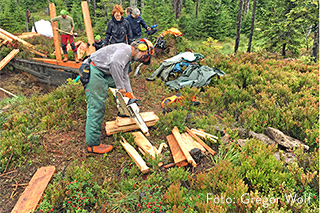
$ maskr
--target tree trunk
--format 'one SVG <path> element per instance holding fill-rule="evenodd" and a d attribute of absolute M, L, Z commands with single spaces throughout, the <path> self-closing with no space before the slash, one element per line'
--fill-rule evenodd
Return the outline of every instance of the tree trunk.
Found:
<path fill-rule="evenodd" d="M 130 7 L 134 8 L 137 7 L 137 0 L 130 0 Z"/>
<path fill-rule="evenodd" d="M 175 16 L 177 20 L 180 16 L 180 14 L 182 7 L 183 0 L 176 0 L 175 3 L 176 3 L 175 8 Z"/>
<path fill-rule="evenodd" d="M 145 1 L 141 0 L 141 8 L 144 8 L 144 2 Z"/>
<path fill-rule="evenodd" d="M 243 16 L 246 16 L 247 12 L 248 14 L 250 4 L 250 0 L 245 0 L 244 5 L 243 12 Z"/>
<path fill-rule="evenodd" d="M 254 25 L 255 21 L 255 16 L 256 4 L 257 0 L 254 0 L 253 4 L 252 15 L 251 26 L 249 40 L 247 52 L 250 53 L 251 49 L 251 45 L 253 36 Z"/>
<path fill-rule="evenodd" d="M 315 29 L 314 37 L 314 41 L 313 46 L 311 52 L 311 57 L 313 57 L 314 62 L 317 62 L 319 50 L 319 25 L 317 25 Z"/>
<path fill-rule="evenodd" d="M 196 5 L 196 11 L 195 18 L 197 19 L 198 18 L 199 8 L 200 0 L 197 0 Z"/>
<path fill-rule="evenodd" d="M 234 53 L 236 53 L 238 49 L 239 45 L 240 38 L 241 26 L 242 16 L 243 0 L 239 0 L 238 18 L 237 26 L 237 30 L 236 39 Z"/>
<path fill-rule="evenodd" d="M 286 56 L 286 44 L 287 43 L 283 44 L 282 49 L 282 56 Z"/>
<path fill-rule="evenodd" d="M 67 9 L 67 0 L 65 0 L 65 3 Z"/>

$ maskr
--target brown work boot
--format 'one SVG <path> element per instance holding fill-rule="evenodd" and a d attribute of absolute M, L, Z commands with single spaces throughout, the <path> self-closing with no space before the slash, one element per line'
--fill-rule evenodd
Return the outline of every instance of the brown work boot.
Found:
<path fill-rule="evenodd" d="M 75 61 L 77 63 L 79 63 L 79 60 L 77 54 L 74 55 Z"/>
<path fill-rule="evenodd" d="M 64 54 L 64 57 L 63 62 L 67 62 L 68 60 L 68 55 L 66 54 Z"/>
<path fill-rule="evenodd" d="M 108 152 L 112 150 L 113 149 L 112 145 L 106 145 L 101 143 L 100 145 L 96 146 L 88 146 L 87 151 L 90 153 L 103 154 Z"/>

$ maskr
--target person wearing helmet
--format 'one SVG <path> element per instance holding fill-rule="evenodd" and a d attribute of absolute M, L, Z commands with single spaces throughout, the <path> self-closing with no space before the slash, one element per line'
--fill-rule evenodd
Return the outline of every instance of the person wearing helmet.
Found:
<path fill-rule="evenodd" d="M 96 51 L 105 46 L 104 41 L 102 40 L 100 35 L 96 35 L 95 37 L 95 41 L 93 45 L 95 47 Z"/>
<path fill-rule="evenodd" d="M 67 44 L 68 39 L 70 44 L 70 45 L 73 51 L 75 59 L 76 62 L 79 63 L 79 60 L 77 56 L 77 47 L 75 46 L 73 34 L 74 26 L 74 22 L 72 17 L 68 16 L 68 12 L 65 10 L 61 10 L 60 14 L 61 15 L 51 19 L 51 23 L 53 27 L 54 30 L 59 30 L 55 23 L 53 22 L 58 21 L 60 25 L 61 35 L 61 44 L 64 55 L 64 59 L 63 60 L 64 62 L 68 61 Z"/>
<path fill-rule="evenodd" d="M 109 87 L 117 88 L 124 96 L 128 91 L 135 100 L 137 98 L 133 95 L 128 70 L 131 60 L 138 61 L 145 64 L 150 64 L 151 58 L 154 53 L 154 46 L 148 39 L 140 39 L 142 40 L 133 42 L 129 45 L 124 43 L 117 43 L 106 46 L 91 54 L 88 59 L 90 64 L 90 79 L 85 89 L 85 93 L 87 98 L 87 109 L 86 132 L 86 143 L 88 152 L 101 154 L 106 153 L 112 150 L 112 145 L 108 145 L 102 144 L 99 140 L 102 128 L 102 123 L 106 109 L 107 91 Z"/>

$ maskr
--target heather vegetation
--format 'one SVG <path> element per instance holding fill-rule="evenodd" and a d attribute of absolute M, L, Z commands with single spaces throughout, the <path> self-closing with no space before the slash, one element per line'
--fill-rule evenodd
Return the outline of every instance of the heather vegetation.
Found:
<path fill-rule="evenodd" d="M 180 18 L 176 19 L 173 14 L 164 16 L 163 12 L 170 9 L 167 4 L 160 11 L 152 8 L 148 1 L 143 11 L 154 11 L 142 14 L 148 23 L 162 22 L 162 31 L 176 23 L 185 35 L 178 38 L 171 37 L 167 39 L 168 49 L 154 56 L 150 65 L 142 68 L 139 75 L 134 79 L 131 72 L 133 89 L 136 96 L 143 101 L 142 111 L 155 111 L 161 119 L 151 129 L 150 142 L 156 146 L 166 141 L 166 137 L 176 125 L 182 133 L 186 127 L 203 129 L 208 133 L 218 136 L 217 143 L 206 138 L 205 142 L 217 152 L 214 156 L 208 154 L 202 158 L 198 168 L 186 167 L 158 168 L 159 161 L 166 164 L 172 162 L 172 156 L 169 148 L 165 149 L 161 158 L 152 159 L 147 155 L 143 157 L 152 171 L 144 176 L 120 144 L 120 136 L 124 136 L 128 142 L 136 148 L 132 133 L 119 133 L 109 137 L 103 136 L 102 140 L 115 146 L 112 152 L 102 155 L 90 155 L 85 152 L 86 97 L 81 84 L 70 80 L 50 93 L 43 95 L 35 94 L 30 97 L 19 96 L 11 99 L 1 99 L 0 104 L 1 109 L 10 104 L 9 108 L 0 112 L 0 173 L 19 171 L 29 177 L 40 166 L 54 165 L 58 168 L 46 190 L 36 212 L 189 212 L 319 212 L 319 66 L 310 55 L 310 48 L 306 48 L 304 37 L 288 33 L 287 55 L 283 55 L 281 51 L 283 43 L 271 42 L 272 38 L 281 38 L 271 33 L 280 34 L 280 30 L 272 32 L 272 25 L 267 25 L 266 20 L 272 10 L 264 11 L 273 3 L 282 1 L 261 1 L 261 10 L 257 13 L 261 24 L 269 29 L 261 29 L 252 53 L 246 53 L 250 20 L 247 15 L 243 21 L 245 27 L 237 54 L 233 54 L 235 31 L 236 14 L 234 1 L 224 1 L 220 16 L 208 12 L 212 5 L 206 2 L 200 11 L 198 20 L 194 19 L 193 12 L 187 14 L 186 10 L 194 6 L 197 1 L 185 1 Z M 145 81 L 159 66 L 162 61 L 188 49 L 206 56 L 199 64 L 217 68 L 228 74 L 220 78 L 214 77 L 209 85 L 202 88 L 193 88 L 187 87 L 179 90 L 185 98 L 181 104 L 173 104 L 171 113 L 162 114 L 160 103 L 163 98 L 175 94 L 176 90 L 171 92 L 159 78 L 154 81 Z M 240 129 L 262 133 L 269 127 L 273 127 L 309 146 L 310 150 L 305 150 L 301 147 L 288 151 L 294 156 L 293 162 L 287 162 L 283 148 L 276 144 L 268 145 L 258 139 L 250 138 L 242 133 Z M 0 192 L 8 191 L 7 197 L 1 197 L 0 206 L 3 206 L 12 199 L 11 189 L 2 188 L 13 183 L 13 178 L 0 178 Z M 110 93 L 104 121 L 114 120 L 117 112 L 114 99 Z M 97 10 L 97 17 L 93 19 L 95 33 L 101 32 L 106 23 L 101 10 Z M 70 12 L 75 17 L 77 22 L 81 23 L 81 14 L 75 1 L 69 1 L 73 2 Z M 290 1 L 295 7 L 287 21 L 291 21 L 301 6 L 300 1 Z M 109 11 L 110 1 L 100 0 L 97 7 Z M 207 22 L 211 27 L 195 22 L 209 18 L 213 21 L 215 17 L 220 22 Z M 189 101 L 194 95 L 201 104 L 195 107 Z M 58 10 L 64 7 L 65 1 L 55 1 Z M 36 7 L 44 7 L 47 2 L 37 0 Z M 10 26 L 14 30 L 21 30 L 21 23 Z M 239 146 L 238 139 L 248 139 L 244 146 Z M 2 48 L 0 53 L 5 56 L 9 50 Z M 222 133 L 229 135 L 228 141 L 223 139 Z M 302 26 L 307 26 L 305 22 L 297 18 Z M 285 9 L 289 9 L 280 5 L 276 10 Z M 21 8 L 29 1 L 21 1 Z M 85 28 L 79 23 L 79 32 Z M 310 44 L 314 37 L 309 35 Z M 125 5 L 129 5 L 129 1 L 123 1 Z M 0 12 L 6 11 L 8 4 Z M 267 42 L 263 35 L 271 39 Z M 279 160 L 274 156 L 278 152 Z M 277 15 L 284 15 L 278 11 Z"/>

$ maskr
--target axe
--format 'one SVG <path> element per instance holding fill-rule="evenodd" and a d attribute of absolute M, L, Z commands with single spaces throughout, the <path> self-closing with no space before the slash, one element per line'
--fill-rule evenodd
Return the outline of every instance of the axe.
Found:
<path fill-rule="evenodd" d="M 71 33 L 58 29 L 57 30 L 59 31 L 66 34 L 73 36 L 75 38 L 77 38 L 77 33 Z"/>

